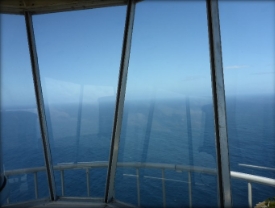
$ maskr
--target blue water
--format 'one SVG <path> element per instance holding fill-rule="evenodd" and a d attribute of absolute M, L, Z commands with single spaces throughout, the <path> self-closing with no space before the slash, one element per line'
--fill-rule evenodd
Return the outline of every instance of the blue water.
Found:
<path fill-rule="evenodd" d="M 200 98 L 190 97 L 185 99 L 171 100 L 146 100 L 126 101 L 124 110 L 119 152 L 119 162 L 144 162 L 189 165 L 216 169 L 216 158 L 212 100 L 208 98 Z M 108 161 L 114 109 L 114 98 L 101 99 L 98 103 L 82 104 L 80 117 L 79 104 L 54 105 L 46 106 L 46 113 L 53 164 L 72 162 Z M 274 96 L 263 95 L 259 96 L 243 96 L 227 98 L 227 119 L 229 143 L 230 163 L 231 170 L 268 177 L 275 178 L 275 171 L 261 170 L 239 166 L 241 163 L 246 164 L 270 167 L 275 168 L 275 102 Z M 8 108 L 1 110 L 1 135 L 3 142 L 3 154 L 4 166 L 6 170 L 43 166 L 44 162 L 37 115 L 34 106 Z M 161 171 L 154 169 L 140 169 L 140 178 L 141 205 L 147 207 L 162 207 L 162 194 Z M 213 207 L 217 206 L 217 180 L 216 176 L 194 173 L 192 177 L 192 199 L 194 207 L 208 206 Z M 166 185 L 166 203 L 168 207 L 188 206 L 189 202 L 188 194 L 187 173 L 170 170 L 165 170 Z M 118 168 L 116 176 L 115 195 L 118 200 L 137 205 L 137 199 L 136 170 L 129 168 Z M 34 189 L 33 174 L 10 177 L 11 192 L 10 197 L 10 202 L 17 202 L 34 199 Z M 85 170 L 70 170 L 65 172 L 65 196 L 87 196 Z M 91 185 L 90 192 L 92 197 L 104 197 L 107 168 L 91 169 L 90 176 Z M 247 182 L 232 178 L 232 187 L 233 203 L 235 207 L 247 207 Z M 275 189 L 261 185 L 253 184 L 253 204 L 275 195 Z M 46 176 L 45 172 L 39 172 L 38 177 L 40 198 L 48 196 Z M 61 195 L 60 172 L 55 172 L 57 194 Z M 80 136 L 78 140 L 77 131 L 78 117 L 81 118 Z"/>

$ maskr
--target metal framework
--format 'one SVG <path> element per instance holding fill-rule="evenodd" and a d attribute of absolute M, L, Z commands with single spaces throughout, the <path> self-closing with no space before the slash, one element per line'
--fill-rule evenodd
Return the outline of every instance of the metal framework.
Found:
<path fill-rule="evenodd" d="M 126 17 L 124 34 L 122 51 L 119 76 L 117 91 L 116 102 L 114 121 L 113 128 L 111 144 L 108 170 L 106 183 L 105 198 L 106 203 L 112 200 L 114 196 L 114 184 L 118 155 L 119 142 L 120 138 L 122 120 L 124 104 L 124 101 L 126 89 L 127 75 L 130 56 L 131 44 L 132 34 L 134 22 L 134 18 L 136 1 L 134 0 L 130 0 L 128 1 Z"/>
<path fill-rule="evenodd" d="M 1 0 L 0 3 L 0 12 L 2 13 L 15 14 L 24 14 L 24 12 L 30 12 L 33 14 L 40 14 L 58 12 L 77 10 L 90 9 L 102 7 L 115 6 L 123 5 L 127 4 L 127 0 Z"/>
<path fill-rule="evenodd" d="M 33 28 L 32 17 L 30 13 L 29 12 L 25 12 L 25 19 L 27 34 L 29 48 L 31 63 L 33 80 L 38 113 L 41 135 L 43 147 L 45 162 L 47 172 L 49 189 L 50 193 L 50 198 L 52 200 L 56 200 L 55 183 L 53 171 L 51 153 L 49 143 L 47 130 L 47 126 L 45 114 L 43 97 L 41 85 L 39 69 L 35 40 Z"/>
<path fill-rule="evenodd" d="M 214 115 L 217 155 L 217 169 L 219 189 L 219 202 L 221 207 L 232 207 L 230 178 L 229 159 L 226 117 L 226 111 L 224 85 L 221 44 L 218 4 L 218 0 L 206 0 L 207 8 L 210 54 L 213 101 L 214 109 Z M 9 13 L 24 14 L 25 18 L 29 48 L 32 68 L 32 72 L 41 132 L 48 182 L 51 200 L 56 200 L 55 182 L 46 121 L 43 97 L 39 72 L 39 68 L 34 35 L 31 12 L 36 14 L 79 9 L 83 9 L 107 6 L 126 4 L 127 0 L 107 0 L 87 1 L 83 0 L 77 1 L 59 1 L 59 4 L 54 1 L 23 1 L 25 5 L 16 5 L 22 1 L 13 1 L 2 0 L 0 12 L 5 13 Z M 122 51 L 116 99 L 115 112 L 108 168 L 104 201 L 107 203 L 114 199 L 114 185 L 116 170 L 117 166 L 124 167 L 128 167 L 127 164 L 121 165 L 118 161 L 118 154 L 119 144 L 123 114 L 128 69 L 131 47 L 131 42 L 134 22 L 135 6 L 138 0 L 128 0 Z M 190 207 L 192 206 L 192 175 L 191 173 L 194 167 L 189 167 L 188 177 L 190 182 L 189 187 L 190 197 L 189 195 Z M 163 205 L 166 205 L 165 196 L 165 175 L 164 170 L 168 168 L 163 166 L 159 167 L 162 171 Z M 139 166 L 142 164 L 135 164 L 137 171 L 137 186 L 139 190 L 139 167 L 145 167 L 155 168 L 154 164 Z M 88 197 L 89 195 L 89 168 L 86 166 L 86 170 Z M 62 190 L 62 197 L 64 194 L 64 168 L 61 172 Z M 34 177 L 35 183 L 35 196 L 38 197 L 37 182 L 36 172 Z M 231 172 L 231 176 L 246 177 L 238 175 L 237 173 Z M 250 184 L 248 184 L 249 192 L 252 196 L 252 189 Z M 178 169 L 180 166 L 171 165 L 172 168 Z M 138 190 L 138 199 L 140 202 L 140 195 Z M 202 172 L 207 171 L 204 168 Z M 133 167 L 132 163 L 129 167 Z M 101 166 L 106 166 L 106 163 Z"/>
<path fill-rule="evenodd" d="M 166 181 L 176 181 L 168 178 L 163 174 L 166 170 L 173 171 L 180 171 L 184 174 L 188 174 L 188 181 L 177 181 L 183 183 L 187 185 L 188 187 L 189 203 L 189 207 L 192 207 L 192 192 L 191 185 L 194 180 L 190 176 L 194 173 L 209 175 L 217 175 L 217 170 L 215 169 L 205 168 L 193 166 L 187 166 L 174 164 L 152 163 L 137 163 L 133 162 L 123 163 L 118 162 L 117 166 L 125 168 L 136 169 L 136 175 L 127 175 L 130 177 L 136 177 L 137 187 L 136 193 L 137 195 L 137 203 L 139 207 L 141 201 L 140 188 L 140 180 L 142 177 L 146 178 L 150 178 L 156 180 L 160 180 L 162 184 L 163 207 L 165 207 L 166 199 L 166 190 L 165 185 Z M 99 168 L 108 168 L 108 162 L 93 162 L 91 163 L 86 163 L 68 164 L 56 165 L 53 167 L 55 171 L 59 171 L 61 178 L 61 187 L 63 195 L 59 198 L 67 198 L 65 193 L 65 187 L 64 172 L 68 170 L 81 170 L 85 171 L 87 176 L 87 172 L 92 172 L 92 170 Z M 247 197 L 248 201 L 248 206 L 252 208 L 252 202 L 253 198 L 252 189 L 253 188 L 252 184 L 259 184 L 271 187 L 275 187 L 275 179 L 243 173 L 239 172 L 231 171 L 231 177 L 235 179 L 242 180 L 248 184 L 248 193 Z M 37 198 L 38 194 L 38 183 L 35 182 L 36 178 L 35 177 L 38 173 L 46 171 L 46 167 L 38 167 L 34 168 L 30 168 L 6 171 L 7 177 L 15 176 L 19 176 L 23 174 L 27 174 L 34 175 L 34 189 L 36 200 L 40 200 Z M 141 176 L 140 169 L 152 169 L 157 170 L 162 173 L 162 177 Z M 90 180 L 86 177 L 87 193 L 88 198 L 89 196 Z M 104 201 L 101 198 L 100 201 Z M 127 207 L 130 207 L 129 203 Z"/>
<path fill-rule="evenodd" d="M 216 141 L 217 162 L 218 176 L 218 181 L 220 201 L 220 207 L 232 207 L 231 191 L 230 174 L 229 162 L 228 139 L 227 134 L 226 111 L 225 95 L 224 84 L 223 69 L 222 56 L 221 44 L 220 29 L 219 19 L 218 2 L 217 0 L 207 0 L 208 31 L 209 31 L 210 58 L 211 67 L 212 89 L 214 112 L 215 131 Z"/>

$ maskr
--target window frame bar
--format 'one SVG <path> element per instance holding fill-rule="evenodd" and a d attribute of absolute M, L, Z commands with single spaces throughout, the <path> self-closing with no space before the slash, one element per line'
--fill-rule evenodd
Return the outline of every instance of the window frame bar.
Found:
<path fill-rule="evenodd" d="M 211 74 L 212 92 L 214 112 L 214 116 L 215 132 L 216 142 L 217 164 L 218 181 L 219 205 L 221 207 L 232 207 L 230 165 L 229 159 L 228 138 L 227 128 L 226 109 L 225 95 L 224 78 L 223 72 L 222 51 L 220 29 L 219 15 L 218 4 L 218 0 L 206 0 L 208 27 L 209 44 L 210 56 Z"/>
<path fill-rule="evenodd" d="M 135 12 L 136 0 L 128 0 L 126 17 L 125 22 L 124 35 L 123 40 L 122 53 L 121 57 L 118 84 L 116 98 L 115 112 L 114 119 L 112 135 L 108 169 L 106 183 L 105 195 L 104 200 L 106 204 L 114 199 L 114 185 L 118 156 L 119 143 L 121 131 L 124 103 L 126 90 L 127 76 L 130 56 L 132 35 L 134 22 Z"/>
<path fill-rule="evenodd" d="M 30 55 L 32 71 L 32 75 L 35 93 L 37 107 L 39 120 L 40 129 L 43 147 L 44 156 L 47 176 L 50 195 L 50 199 L 55 202 L 56 198 L 55 181 L 52 162 L 52 158 L 50 148 L 47 129 L 47 124 L 46 120 L 44 103 L 41 83 L 40 76 L 38 60 L 36 46 L 35 42 L 35 38 L 32 19 L 32 15 L 29 11 L 24 13 L 25 19 L 27 36 L 28 40 L 29 51 Z"/>

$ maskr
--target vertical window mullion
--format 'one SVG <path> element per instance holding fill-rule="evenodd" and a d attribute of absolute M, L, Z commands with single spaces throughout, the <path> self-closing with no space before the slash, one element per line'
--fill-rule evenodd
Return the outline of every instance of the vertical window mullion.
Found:
<path fill-rule="evenodd" d="M 126 89 L 127 75 L 130 56 L 131 44 L 132 35 L 134 20 L 135 8 L 136 0 L 129 0 L 128 2 L 126 18 L 124 32 L 122 52 L 120 65 L 120 69 L 118 82 L 115 111 L 113 128 L 110 153 L 108 170 L 105 194 L 105 201 L 106 203 L 112 200 L 114 196 L 114 183 L 117 163 L 118 155 L 119 144 L 121 129 L 123 112 L 125 95 Z"/>
<path fill-rule="evenodd" d="M 208 29 L 209 33 L 210 56 L 211 68 L 212 88 L 214 111 L 215 133 L 216 139 L 217 159 L 218 177 L 219 187 L 220 203 L 220 207 L 232 207 L 231 191 L 230 174 L 229 162 L 228 139 L 227 133 L 226 114 L 225 94 L 224 83 L 222 57 L 221 45 L 220 28 L 219 20 L 218 1 L 216 0 L 207 0 Z"/>
<path fill-rule="evenodd" d="M 51 200 L 56 200 L 55 182 L 54 177 L 51 154 L 48 136 L 46 119 L 45 114 L 44 102 L 43 97 L 41 84 L 40 77 L 38 61 L 37 53 L 36 49 L 34 33 L 33 28 L 32 17 L 30 13 L 29 12 L 25 12 L 25 19 L 27 34 L 29 49 L 32 69 L 32 73 L 36 100 L 40 127 L 44 154 L 45 161 L 49 187 L 50 195 Z"/>

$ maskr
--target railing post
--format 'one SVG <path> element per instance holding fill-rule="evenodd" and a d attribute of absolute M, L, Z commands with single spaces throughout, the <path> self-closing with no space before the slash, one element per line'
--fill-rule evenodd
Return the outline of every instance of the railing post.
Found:
<path fill-rule="evenodd" d="M 55 200 L 56 198 L 55 184 L 53 168 L 49 142 L 48 136 L 46 119 L 45 115 L 44 102 L 43 97 L 40 77 L 38 60 L 35 42 L 35 37 L 33 27 L 32 17 L 30 13 L 29 12 L 25 12 L 25 20 L 28 40 L 29 50 L 31 62 L 32 69 L 32 73 L 34 85 L 35 94 L 38 113 L 40 128 L 43 147 L 45 161 L 46 171 L 48 179 L 48 183 L 50 195 L 50 200 Z"/>
<path fill-rule="evenodd" d="M 84 87 L 81 83 L 80 92 L 79 103 L 77 119 L 76 137 L 77 141 L 76 143 L 76 147 L 77 153 L 75 159 L 75 163 L 77 163 L 79 158 L 79 143 L 81 131 L 81 123 L 82 115 L 82 111 L 83 95 Z"/>
<path fill-rule="evenodd" d="M 217 0 L 206 0 L 207 7 L 208 27 L 209 36 L 210 58 L 211 69 L 212 89 L 215 130 L 216 144 L 217 165 L 219 192 L 219 206 L 228 208 L 232 206 L 231 191 L 230 174 L 229 159 L 228 140 L 227 135 L 226 112 L 225 94 L 224 85 L 223 69 L 222 56 L 221 44 L 220 29 L 219 19 L 218 2 Z"/>
<path fill-rule="evenodd" d="M 140 175 L 138 167 L 136 170 L 137 180 L 137 193 L 138 207 L 140 207 Z"/>
<path fill-rule="evenodd" d="M 113 129 L 111 142 L 109 162 L 108 170 L 107 175 L 105 195 L 105 203 L 110 202 L 114 197 L 114 183 L 116 171 L 118 156 L 119 143 L 120 137 L 122 120 L 123 112 L 126 87 L 128 68 L 130 56 L 130 52 L 132 35 L 134 20 L 134 16 L 135 10 L 136 0 L 128 0 L 127 12 L 126 17 L 124 34 L 122 52 L 120 65 L 120 69 L 118 82 L 115 111 Z"/>
<path fill-rule="evenodd" d="M 166 170 L 162 169 L 162 187 L 163 201 L 163 207 L 165 208 L 166 206 L 166 198 L 165 183 L 165 171 Z"/>
<path fill-rule="evenodd" d="M 249 181 L 248 183 L 248 200 L 249 208 L 252 208 L 252 185 Z"/>
<path fill-rule="evenodd" d="M 61 177 L 61 195 L 64 196 L 64 170 L 62 170 L 60 171 Z"/>
<path fill-rule="evenodd" d="M 37 176 L 37 172 L 34 172 L 34 184 L 35 188 L 34 186 L 35 190 L 35 199 L 38 199 L 38 185 Z"/>
<path fill-rule="evenodd" d="M 90 172 L 88 167 L 86 170 L 86 176 L 87 190 L 87 196 L 90 196 Z"/>
<path fill-rule="evenodd" d="M 217 183 L 217 188 L 216 186 L 217 190 L 216 188 L 217 192 L 217 207 L 220 203 L 220 198 L 219 187 L 220 189 L 219 182 L 219 177 L 218 174 L 216 179 Z"/>
<path fill-rule="evenodd" d="M 10 203 L 10 199 L 8 195 L 6 200 L 8 205 Z M 9 176 L 8 175 L 6 175 L 6 178 L 7 178 L 7 182 L 9 182 Z M 2 204 L 1 204 L 1 201 L 0 201 L 0 208 Z M 0 200 L 2 199 L 0 198 Z M 4 170 L 5 171 L 5 170 Z M 1 197 L 1 196 L 0 197 Z"/>
<path fill-rule="evenodd" d="M 188 171 L 188 179 L 189 193 L 189 207 L 192 208 L 192 184 L 191 171 Z"/>

